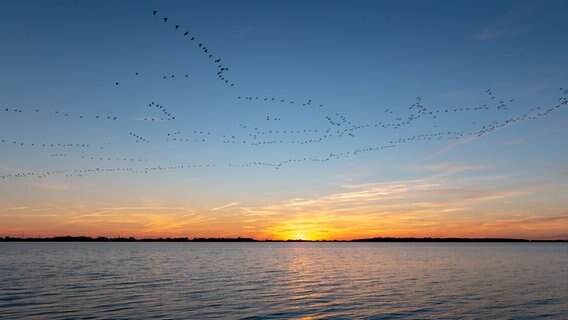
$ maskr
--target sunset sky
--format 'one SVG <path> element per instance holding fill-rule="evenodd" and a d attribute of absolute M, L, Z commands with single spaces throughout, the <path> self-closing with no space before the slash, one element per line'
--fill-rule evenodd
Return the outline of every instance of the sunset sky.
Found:
<path fill-rule="evenodd" d="M 69 235 L 157 237 L 253 237 L 259 239 L 349 239 L 379 236 L 508 237 L 536 239 L 568 239 L 568 103 L 568 40 L 568 1 L 53 1 L 3 0 L 0 21 L 0 236 L 44 236 Z M 427 113 L 398 127 L 386 125 L 404 122 L 422 107 Z M 219 65 L 230 68 L 222 73 L 229 82 L 218 79 Z"/>

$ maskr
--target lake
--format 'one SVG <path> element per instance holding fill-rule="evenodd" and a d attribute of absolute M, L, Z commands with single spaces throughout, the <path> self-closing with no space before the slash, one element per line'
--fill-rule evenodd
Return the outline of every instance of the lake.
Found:
<path fill-rule="evenodd" d="M 555 243 L 81 243 L 22 242 L 18 243 L 0 243 L 0 319 L 125 319 L 388 319 L 568 319 L 568 244 Z"/>

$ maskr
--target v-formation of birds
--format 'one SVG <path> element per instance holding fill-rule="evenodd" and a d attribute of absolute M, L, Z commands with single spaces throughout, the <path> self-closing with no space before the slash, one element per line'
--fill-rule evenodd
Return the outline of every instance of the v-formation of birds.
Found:
<path fill-rule="evenodd" d="M 235 144 L 255 147 L 264 145 L 285 144 L 296 144 L 300 145 L 319 143 L 332 139 L 355 138 L 360 131 L 377 129 L 398 132 L 403 128 L 411 126 L 418 121 L 434 121 L 449 114 L 494 111 L 506 112 L 515 101 L 511 99 L 499 99 L 490 88 L 484 91 L 489 101 L 485 104 L 467 107 L 441 108 L 427 108 L 420 97 L 405 110 L 388 108 L 383 113 L 389 117 L 380 121 L 371 121 L 367 123 L 356 123 L 345 114 L 335 113 L 326 113 L 326 108 L 318 109 L 323 112 L 320 123 L 310 128 L 270 128 L 271 123 L 286 123 L 286 118 L 270 115 L 263 115 L 266 126 L 239 123 L 237 132 L 215 132 L 211 130 L 176 130 L 162 137 L 148 137 L 142 132 L 129 131 L 128 135 L 132 138 L 133 143 L 141 144 L 164 143 L 210 143 Z M 473 123 L 478 126 L 469 131 L 441 130 L 436 123 L 431 132 L 390 139 L 382 144 L 345 151 L 330 152 L 322 155 L 295 156 L 276 162 L 270 162 L 259 160 L 240 163 L 228 161 L 204 163 L 188 163 L 171 166 L 154 165 L 143 167 L 123 167 L 52 170 L 2 175 L 0 180 L 11 178 L 36 177 L 40 178 L 57 175 L 82 177 L 94 174 L 120 172 L 147 174 L 169 170 L 196 168 L 219 168 L 223 167 L 236 168 L 265 167 L 276 169 L 295 163 L 308 162 L 322 163 L 328 161 L 356 156 L 362 153 L 375 152 L 391 149 L 403 144 L 412 142 L 460 139 L 467 136 L 481 136 L 517 122 L 537 119 L 553 112 L 568 104 L 568 89 L 560 88 L 561 95 L 554 105 L 533 107 L 528 112 L 499 121 L 493 120 L 483 124 Z M 149 162 L 149 158 L 131 157 L 122 155 L 72 154 L 71 149 L 101 150 L 105 147 L 82 143 L 48 142 L 43 141 L 27 142 L 0 136 L 0 146 L 7 145 L 22 147 L 37 147 L 48 150 L 51 158 L 67 158 L 75 156 L 83 161 L 122 161 L 134 163 Z M 210 62 L 216 64 L 218 69 L 217 76 L 227 86 L 234 87 L 235 83 L 227 79 L 225 73 L 230 70 L 214 52 L 186 26 L 174 22 L 165 16 L 160 19 L 182 36 L 193 42 Z M 62 111 L 36 107 L 28 108 L 8 106 L 0 109 L 5 116 L 27 116 L 47 114 L 65 118 L 74 121 L 85 119 L 116 121 L 120 118 L 116 115 L 88 114 L 72 114 Z M 312 103 L 311 99 L 299 102 L 293 99 L 257 96 L 241 96 L 236 96 L 236 101 L 242 103 L 259 102 L 290 106 L 295 105 L 305 107 L 324 107 L 323 104 Z M 157 102 L 151 101 L 147 107 L 157 111 L 161 116 L 143 118 L 142 121 L 173 121 L 177 119 L 171 111 Z M 190 78 L 188 73 L 163 75 L 162 80 Z M 155 9 L 151 14 L 159 18 L 159 12 Z M 135 71 L 135 76 L 142 76 L 143 72 Z M 115 86 L 119 86 L 121 81 L 115 81 Z M 63 148 L 68 152 L 60 152 Z"/>

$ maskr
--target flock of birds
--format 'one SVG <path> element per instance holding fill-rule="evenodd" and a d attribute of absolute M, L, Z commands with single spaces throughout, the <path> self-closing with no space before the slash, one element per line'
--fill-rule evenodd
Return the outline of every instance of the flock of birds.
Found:
<path fill-rule="evenodd" d="M 186 74 L 182 76 L 178 76 L 176 79 L 176 74 L 173 74 L 169 75 L 163 75 L 162 74 L 161 79 L 168 80 L 173 80 L 183 78 L 189 78 L 189 74 Z M 114 84 L 115 86 L 119 86 L 120 82 L 119 81 L 115 81 Z M 140 72 L 135 72 L 135 76 L 141 76 Z"/>
<path fill-rule="evenodd" d="M 217 76 L 222 83 L 232 87 L 236 84 L 233 82 L 228 80 L 225 75 L 225 72 L 229 70 L 229 68 L 221 63 L 222 59 L 213 54 L 211 50 L 203 41 L 199 40 L 195 34 L 186 27 L 179 24 L 172 23 L 170 18 L 164 16 L 162 17 L 163 23 L 173 25 L 173 29 L 181 35 L 185 37 L 195 44 L 204 55 L 213 63 L 217 66 Z M 159 18 L 158 10 L 153 10 L 152 15 Z"/>
<path fill-rule="evenodd" d="M 391 138 L 381 144 L 310 156 L 292 157 L 278 161 L 264 161 L 260 160 L 244 162 L 228 161 L 201 163 L 187 163 L 170 166 L 156 165 L 102 168 L 67 169 L 1 174 L 0 179 L 34 177 L 41 178 L 58 175 L 82 177 L 94 174 L 123 172 L 127 173 L 148 174 L 159 172 L 193 168 L 240 168 L 263 167 L 278 169 L 291 164 L 306 162 L 320 163 L 357 156 L 363 153 L 376 152 L 394 148 L 404 144 L 424 141 L 457 140 L 469 136 L 479 137 L 499 129 L 522 121 L 540 119 L 568 104 L 568 89 L 560 88 L 561 94 L 556 103 L 549 106 L 539 106 L 514 116 L 504 113 L 508 117 L 483 123 L 473 122 L 471 130 L 442 130 L 437 121 L 451 114 L 464 114 L 467 118 L 471 113 L 492 112 L 507 112 L 515 104 L 515 99 L 499 99 L 490 88 L 486 90 L 487 103 L 473 106 L 449 108 L 432 108 L 425 105 L 420 97 L 416 97 L 415 102 L 404 108 L 386 108 L 381 121 L 358 122 L 339 112 L 322 115 L 319 122 L 308 128 L 287 127 L 281 116 L 266 115 L 262 122 L 254 124 L 239 123 L 236 132 L 218 132 L 207 130 L 170 131 L 163 136 L 147 137 L 145 133 L 128 132 L 129 137 L 137 144 L 178 143 L 210 143 L 235 144 L 254 147 L 281 144 L 307 145 L 320 143 L 334 139 L 355 138 L 366 130 L 389 130 L 390 134 L 396 135 L 405 127 L 409 127 L 419 122 L 422 127 L 426 124 L 431 125 L 432 131 L 403 137 Z M 92 152 L 88 154 L 82 154 L 80 150 L 102 150 L 106 147 L 83 143 L 26 142 L 9 138 L 0 138 L 0 144 L 22 147 L 37 147 L 49 150 L 49 156 L 56 158 L 69 158 L 74 156 L 84 161 L 147 163 L 151 160 L 145 157 L 96 155 Z M 236 86 L 234 82 L 227 79 L 226 74 L 229 69 L 213 51 L 188 28 L 172 22 L 168 17 L 160 17 L 155 9 L 151 15 L 158 17 L 175 31 L 195 44 L 198 49 L 218 68 L 217 76 L 222 83 L 230 87 Z M 102 115 L 72 114 L 57 110 L 33 109 L 2 107 L 3 114 L 13 116 L 25 116 L 49 114 L 70 119 L 92 119 L 117 121 L 118 117 L 114 115 Z M 324 107 L 324 104 L 314 104 L 311 99 L 301 102 L 290 99 L 256 96 L 237 96 L 236 99 L 244 103 L 251 102 Z M 154 117 L 146 117 L 137 120 L 161 122 L 177 120 L 175 114 L 164 106 L 153 101 L 147 104 L 150 109 L 157 111 L 161 115 Z M 189 74 L 161 76 L 164 79 L 188 78 Z M 61 152 L 62 148 L 67 150 L 76 149 L 80 151 Z M 316 109 L 326 113 L 326 108 Z M 141 72 L 135 72 L 135 76 L 140 76 Z"/>
<path fill-rule="evenodd" d="M 152 15 L 158 18 L 161 18 L 164 24 L 173 26 L 173 30 L 186 39 L 195 44 L 207 59 L 216 66 L 217 71 L 216 75 L 221 82 L 226 85 L 231 87 L 235 87 L 235 82 L 228 79 L 226 73 L 230 68 L 223 63 L 220 57 L 214 54 L 204 41 L 198 39 L 194 32 L 190 30 L 188 26 L 184 26 L 177 23 L 173 23 L 169 17 L 164 16 L 160 16 L 158 10 L 153 10 Z M 274 97 L 270 98 L 248 97 L 238 96 L 237 99 L 258 100 L 269 102 L 277 101 L 281 103 L 287 103 L 292 104 L 297 103 L 291 99 L 276 98 Z M 171 75 L 162 75 L 163 79 L 176 79 L 176 73 Z M 312 106 L 312 100 L 310 99 L 300 104 L 303 106 Z M 135 76 L 140 76 L 141 72 L 135 72 Z M 119 81 L 115 81 L 114 85 L 119 86 Z M 184 77 L 189 79 L 189 74 L 185 74 Z M 319 104 L 318 107 L 323 107 L 323 104 Z M 180 78 L 179 74 L 177 78 Z"/>
<path fill-rule="evenodd" d="M 161 122 L 162 121 L 168 121 L 175 120 L 175 116 L 172 115 L 163 105 L 157 104 L 156 103 L 152 101 L 152 102 L 147 105 L 151 108 L 154 107 L 161 112 L 162 112 L 163 115 L 164 116 L 159 118 Z M 144 121 L 151 120 L 149 121 L 154 121 L 158 119 L 156 118 L 149 118 L 149 120 L 146 116 L 144 119 Z"/>
<path fill-rule="evenodd" d="M 103 115 L 99 114 L 95 115 L 85 115 L 87 114 L 76 115 L 66 112 L 58 111 L 60 110 L 46 111 L 45 109 L 41 109 L 37 108 L 32 111 L 26 109 L 5 107 L 1 109 L 6 113 L 15 113 L 25 115 L 31 113 L 38 113 L 36 114 L 45 113 L 49 113 L 53 115 L 69 118 L 78 119 L 85 119 L 108 120 L 116 120 L 119 118 L 115 115 Z"/>
<path fill-rule="evenodd" d="M 89 144 L 69 143 L 36 143 L 24 142 L 16 140 L 0 138 L 0 143 L 5 144 L 24 147 L 31 147 L 54 148 L 89 148 L 93 147 Z M 105 147 L 100 147 L 101 150 Z"/>
<path fill-rule="evenodd" d="M 275 102 L 280 103 L 295 104 L 296 102 L 292 100 L 288 100 L 274 97 L 268 98 L 270 97 L 246 96 L 238 96 L 237 99 L 247 100 L 252 101 L 257 101 L 273 103 Z M 302 102 L 302 106 L 307 107 L 313 106 L 312 105 L 312 100 L 310 99 L 303 103 Z M 318 107 L 323 107 L 324 105 L 319 103 Z"/>
<path fill-rule="evenodd" d="M 240 168 L 263 167 L 278 169 L 290 164 L 306 162 L 314 162 L 321 163 L 344 158 L 348 158 L 365 153 L 381 151 L 394 148 L 402 144 L 421 141 L 457 140 L 469 136 L 481 136 L 509 125 L 527 120 L 533 120 L 543 117 L 568 104 L 568 89 L 561 88 L 562 94 L 557 104 L 546 107 L 541 106 L 529 109 L 532 113 L 528 113 L 498 121 L 492 121 L 477 130 L 468 132 L 462 131 L 442 131 L 403 137 L 392 140 L 385 144 L 339 152 L 331 152 L 322 156 L 292 157 L 279 162 L 251 161 L 242 163 L 232 162 L 217 162 L 197 164 L 188 163 L 174 166 L 149 166 L 140 168 L 132 167 L 98 168 L 53 170 L 40 172 L 24 172 L 1 175 L 0 179 L 33 177 L 42 178 L 50 176 L 61 175 L 68 177 L 83 177 L 91 174 L 125 172 L 129 173 L 146 174 L 175 170 L 197 168 Z M 107 161 L 149 162 L 148 158 L 120 158 L 89 156 L 82 155 L 81 159 Z M 420 114 L 427 114 L 433 116 L 438 112 L 428 111 L 422 104 L 414 104 L 411 109 L 416 108 L 420 112 L 410 114 L 407 119 L 416 120 Z M 336 114 L 340 122 L 356 128 L 370 126 L 368 125 L 353 125 L 343 116 Z M 81 145 L 60 144 L 58 145 L 46 145 L 51 147 L 77 146 Z M 167 134 L 171 137 L 181 135 L 180 131 Z M 193 131 L 197 133 L 211 136 L 211 132 Z M 464 111 L 469 108 L 456 108 L 454 112 Z M 384 124 L 384 128 L 393 127 L 393 123 Z M 52 156 L 67 156 L 64 154 L 52 154 Z M 301 131 L 291 130 L 296 134 Z M 136 137 L 140 137 L 133 133 L 129 133 Z M 441 111 L 446 113 L 446 108 Z M 320 131 L 315 128 L 315 132 Z M 89 147 L 89 145 L 82 146 Z"/>
<path fill-rule="evenodd" d="M 150 141 L 146 139 L 135 133 L 131 132 L 129 132 L 129 136 L 130 135 L 135 138 L 135 142 L 150 143 Z"/>

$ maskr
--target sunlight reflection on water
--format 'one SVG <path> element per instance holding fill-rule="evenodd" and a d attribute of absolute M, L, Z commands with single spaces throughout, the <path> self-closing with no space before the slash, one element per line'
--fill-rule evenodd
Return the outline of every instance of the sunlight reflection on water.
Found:
<path fill-rule="evenodd" d="M 2 319 L 31 318 L 87 318 L 262 319 L 370 319 L 479 318 L 492 319 L 515 318 L 568 318 L 568 244 L 493 244 L 425 243 L 0 243 L 0 314 Z"/>

